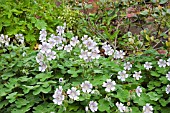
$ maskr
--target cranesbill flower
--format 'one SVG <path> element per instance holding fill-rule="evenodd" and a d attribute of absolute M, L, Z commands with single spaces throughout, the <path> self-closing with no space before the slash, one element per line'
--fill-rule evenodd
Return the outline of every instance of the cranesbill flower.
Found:
<path fill-rule="evenodd" d="M 170 57 L 167 61 L 167 66 L 170 66 Z"/>
<path fill-rule="evenodd" d="M 99 59 L 100 57 L 99 51 L 100 52 L 98 48 L 99 47 L 96 47 L 92 49 L 91 54 L 92 55 L 90 55 L 92 59 Z"/>
<path fill-rule="evenodd" d="M 167 78 L 170 82 L 170 70 L 166 75 Z"/>
<path fill-rule="evenodd" d="M 44 62 L 40 62 L 39 65 L 39 71 L 44 72 L 46 70 L 47 66 Z"/>
<path fill-rule="evenodd" d="M 19 43 L 20 42 L 22 45 L 24 42 L 24 38 L 23 34 L 16 34 L 15 36 Z"/>
<path fill-rule="evenodd" d="M 143 105 L 143 112 L 146 113 L 153 113 L 153 107 L 149 105 L 151 104 L 147 103 L 144 107 Z"/>
<path fill-rule="evenodd" d="M 62 95 L 62 86 L 59 86 L 59 88 L 56 88 L 56 90 L 53 96 L 54 99 L 53 100 L 54 104 L 61 105 L 64 99 L 64 95 Z"/>
<path fill-rule="evenodd" d="M 89 107 L 92 112 L 96 112 L 98 109 L 98 103 L 95 101 L 90 101 L 89 103 Z"/>
<path fill-rule="evenodd" d="M 117 49 L 114 54 L 114 58 L 117 59 L 123 59 L 125 54 L 122 50 L 118 51 Z"/>
<path fill-rule="evenodd" d="M 132 68 L 132 64 L 129 62 L 128 62 L 124 64 L 124 69 L 126 70 L 130 70 Z"/>
<path fill-rule="evenodd" d="M 152 68 L 151 64 L 152 66 L 152 63 L 150 62 L 145 62 L 144 67 L 145 68 L 148 70 Z"/>
<path fill-rule="evenodd" d="M 86 39 L 88 40 L 83 41 L 83 44 L 90 50 L 96 47 L 97 43 L 96 45 L 96 41 L 95 43 L 91 38 Z"/>
<path fill-rule="evenodd" d="M 57 26 L 56 33 L 57 31 L 58 35 L 60 35 L 64 34 L 65 27 L 61 26 Z"/>
<path fill-rule="evenodd" d="M 54 36 L 53 38 L 55 41 L 57 45 L 62 43 L 63 41 L 63 37 L 61 36 Z"/>
<path fill-rule="evenodd" d="M 133 77 L 137 80 L 139 80 L 141 77 L 142 79 L 141 72 L 142 71 L 136 72 L 136 70 L 134 75 L 133 73 Z"/>
<path fill-rule="evenodd" d="M 79 90 L 78 91 L 76 87 L 72 87 L 71 89 L 72 90 L 68 89 L 67 93 L 70 98 L 74 100 L 76 100 L 80 98 L 78 96 L 80 95 L 80 91 Z"/>
<path fill-rule="evenodd" d="M 53 60 L 57 57 L 56 56 L 55 57 L 56 53 L 55 51 L 47 51 L 46 56 L 48 61 L 49 60 Z"/>
<path fill-rule="evenodd" d="M 87 93 L 91 92 L 93 86 L 92 85 L 89 81 L 86 81 L 82 83 L 81 86 L 83 92 L 86 93 L 87 91 Z"/>
<path fill-rule="evenodd" d="M 125 70 L 122 71 L 120 71 L 117 73 L 121 76 L 118 76 L 118 79 L 122 80 L 120 81 L 125 81 L 126 78 L 128 78 L 128 73 L 127 75 Z"/>
<path fill-rule="evenodd" d="M 51 51 L 52 46 L 48 43 L 46 42 L 42 42 L 42 45 L 39 45 L 39 48 L 41 53 L 45 53 L 49 51 Z"/>
<path fill-rule="evenodd" d="M 104 53 L 107 55 L 112 55 L 114 51 L 110 45 L 105 42 L 106 43 L 101 44 L 103 45 L 102 48 L 106 51 Z"/>
<path fill-rule="evenodd" d="M 53 48 L 56 44 L 56 40 L 54 38 L 50 38 L 48 39 L 49 45 L 50 43 Z"/>
<path fill-rule="evenodd" d="M 107 79 L 105 83 L 104 81 L 102 86 L 105 87 L 106 87 L 105 90 L 107 92 L 114 91 L 115 89 L 115 85 L 116 85 L 115 81 L 111 81 L 111 79 Z"/>
<path fill-rule="evenodd" d="M 118 109 L 120 112 L 124 112 L 126 110 L 126 106 L 125 108 L 124 104 L 117 102 L 116 105 Z"/>
<path fill-rule="evenodd" d="M 166 93 L 169 94 L 170 92 L 170 85 L 168 84 L 166 88 Z"/>
<path fill-rule="evenodd" d="M 82 50 L 81 48 L 81 54 L 78 56 L 82 59 L 87 60 L 89 56 L 89 54 L 88 50 Z"/>
<path fill-rule="evenodd" d="M 139 85 L 136 89 L 136 93 L 139 98 L 141 94 L 142 92 L 142 90 Z"/>
<path fill-rule="evenodd" d="M 42 43 L 43 42 L 46 40 L 47 33 L 45 29 L 42 29 L 39 34 L 40 34 L 39 39 Z"/>
<path fill-rule="evenodd" d="M 158 63 L 159 67 L 164 67 L 165 69 L 166 65 L 166 61 L 162 59 L 159 59 Z"/>
<path fill-rule="evenodd" d="M 74 46 L 72 47 L 76 46 L 77 43 L 79 43 L 78 36 L 74 36 L 76 37 L 72 37 L 70 43 L 70 45 Z"/>
<path fill-rule="evenodd" d="M 65 45 L 64 50 L 68 51 L 66 52 L 71 52 L 72 48 L 73 47 L 69 44 L 67 45 Z"/>
<path fill-rule="evenodd" d="M 44 59 L 44 55 L 40 52 L 39 52 L 36 57 L 37 64 L 38 63 L 39 63 L 43 61 Z"/>
<path fill-rule="evenodd" d="M 88 35 L 84 35 L 81 39 L 83 41 L 84 41 L 88 39 Z"/>

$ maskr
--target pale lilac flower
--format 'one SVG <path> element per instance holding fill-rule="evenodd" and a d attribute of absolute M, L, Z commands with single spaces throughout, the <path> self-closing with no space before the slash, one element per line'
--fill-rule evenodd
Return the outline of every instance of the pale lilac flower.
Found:
<path fill-rule="evenodd" d="M 130 70 L 132 68 L 132 64 L 129 62 L 128 62 L 124 64 L 124 69 L 126 70 Z"/>
<path fill-rule="evenodd" d="M 87 91 L 87 93 L 91 92 L 93 86 L 92 85 L 89 81 L 86 81 L 82 83 L 81 86 L 83 92 L 86 93 Z"/>
<path fill-rule="evenodd" d="M 124 104 L 117 102 L 116 105 L 118 109 L 120 112 L 124 112 L 126 110 L 126 106 L 125 108 Z"/>
<path fill-rule="evenodd" d="M 153 113 L 153 107 L 149 105 L 151 104 L 147 103 L 144 107 L 143 105 L 143 113 Z"/>
<path fill-rule="evenodd" d="M 57 47 L 57 50 L 62 50 L 64 48 L 64 44 L 60 45 Z"/>
<path fill-rule="evenodd" d="M 166 75 L 167 78 L 170 82 L 170 70 Z"/>
<path fill-rule="evenodd" d="M 88 40 L 83 41 L 83 44 L 90 50 L 94 48 L 95 46 L 96 48 L 97 43 L 96 45 L 96 41 L 95 43 L 91 38 L 86 39 Z"/>
<path fill-rule="evenodd" d="M 166 61 L 162 59 L 159 59 L 158 63 L 159 67 L 164 67 L 165 69 L 166 65 Z"/>
<path fill-rule="evenodd" d="M 55 51 L 47 51 L 46 56 L 48 61 L 49 60 L 53 60 L 57 57 L 56 56 L 55 57 L 56 53 Z"/>
<path fill-rule="evenodd" d="M 169 94 L 170 92 L 170 85 L 168 84 L 166 88 L 166 93 Z"/>
<path fill-rule="evenodd" d="M 43 42 L 46 40 L 47 33 L 45 29 L 42 29 L 39 34 L 40 34 L 39 39 L 42 43 Z"/>
<path fill-rule="evenodd" d="M 114 58 L 117 59 L 123 59 L 125 54 L 122 50 L 118 51 L 117 49 L 114 54 Z"/>
<path fill-rule="evenodd" d="M 167 61 L 167 66 L 170 66 L 170 57 Z"/>
<path fill-rule="evenodd" d="M 55 36 L 53 37 L 57 45 L 62 43 L 63 41 L 63 37 L 61 36 Z"/>
<path fill-rule="evenodd" d="M 89 107 L 92 112 L 96 112 L 98 109 L 98 103 L 95 101 L 90 101 L 89 103 Z"/>
<path fill-rule="evenodd" d="M 76 37 L 72 37 L 70 43 L 70 45 L 74 46 L 72 47 L 76 46 L 77 43 L 79 43 L 78 36 L 74 36 Z"/>
<path fill-rule="evenodd" d="M 142 87 L 141 89 L 139 85 L 136 89 L 136 93 L 139 98 L 142 92 Z"/>
<path fill-rule="evenodd" d="M 117 73 L 121 76 L 118 76 L 118 79 L 122 80 L 120 81 L 125 81 L 126 78 L 128 78 L 128 73 L 127 75 L 125 70 L 122 71 L 120 71 Z"/>
<path fill-rule="evenodd" d="M 145 62 L 144 67 L 145 68 L 148 70 L 152 68 L 151 64 L 152 66 L 152 63 L 150 62 Z"/>
<path fill-rule="evenodd" d="M 56 88 L 56 90 L 53 96 L 54 99 L 53 100 L 54 104 L 61 105 L 64 99 L 64 95 L 62 95 L 62 86 L 59 86 L 59 88 Z"/>
<path fill-rule="evenodd" d="M 68 51 L 66 52 L 71 52 L 72 48 L 73 47 L 69 44 L 67 45 L 65 45 L 64 50 Z"/>
<path fill-rule="evenodd" d="M 39 52 L 36 57 L 37 64 L 38 63 L 39 63 L 43 61 L 44 61 L 44 55 L 40 52 Z"/>
<path fill-rule="evenodd" d="M 82 59 L 87 60 L 88 59 L 90 52 L 89 54 L 88 50 L 82 50 L 81 48 L 81 54 L 78 56 Z"/>
<path fill-rule="evenodd" d="M 49 44 L 53 47 L 56 45 L 56 40 L 55 39 L 51 37 L 51 38 L 48 39 Z"/>
<path fill-rule="evenodd" d="M 9 39 L 8 35 L 1 34 L 0 38 L 1 36 L 1 42 L 3 45 L 4 43 L 6 47 L 9 46 L 10 38 Z"/>
<path fill-rule="evenodd" d="M 16 34 L 15 36 L 19 43 L 20 42 L 22 45 L 24 42 L 24 38 L 23 34 Z"/>
<path fill-rule="evenodd" d="M 136 70 L 134 75 L 133 73 L 133 77 L 137 80 L 139 80 L 141 77 L 142 79 L 141 72 L 142 71 L 136 72 Z"/>
<path fill-rule="evenodd" d="M 61 26 L 57 26 L 56 33 L 57 31 L 58 35 L 60 35 L 64 34 L 65 27 Z"/>
<path fill-rule="evenodd" d="M 51 51 L 52 46 L 48 43 L 46 42 L 42 42 L 42 45 L 39 45 L 39 48 L 41 53 L 45 53 L 49 51 Z"/>
<path fill-rule="evenodd" d="M 46 70 L 47 66 L 44 62 L 40 62 L 39 65 L 39 71 L 44 72 Z"/>
<path fill-rule="evenodd" d="M 67 93 L 70 98 L 74 100 L 76 100 L 80 98 L 78 96 L 80 95 L 80 91 L 79 90 L 78 91 L 76 87 L 72 87 L 71 89 L 72 90 L 68 89 Z"/>
<path fill-rule="evenodd" d="M 86 106 L 85 109 L 86 112 L 90 111 L 89 110 L 88 106 Z"/>
<path fill-rule="evenodd" d="M 115 85 L 116 85 L 115 81 L 111 81 L 111 79 L 107 79 L 105 83 L 104 81 L 102 86 L 105 87 L 106 87 L 105 90 L 107 92 L 114 91 L 115 89 Z"/>
<path fill-rule="evenodd" d="M 99 47 L 94 47 L 96 48 L 92 49 L 91 54 L 91 58 L 94 59 L 99 59 L 100 57 L 99 51 L 100 52 L 98 48 Z"/>
<path fill-rule="evenodd" d="M 81 40 L 84 41 L 88 39 L 88 35 L 84 35 Z"/>
<path fill-rule="evenodd" d="M 101 44 L 103 45 L 102 48 L 106 51 L 104 53 L 107 55 L 112 55 L 114 51 L 110 45 L 105 42 L 106 43 Z"/>

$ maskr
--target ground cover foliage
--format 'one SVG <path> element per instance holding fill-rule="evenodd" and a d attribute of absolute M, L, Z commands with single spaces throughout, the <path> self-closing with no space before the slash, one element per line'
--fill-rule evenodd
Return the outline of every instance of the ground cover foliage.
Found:
<path fill-rule="evenodd" d="M 39 0 L 29 1 L 7 0 L 5 1 L 0 1 L 0 54 L 0 86 L 1 90 L 0 95 L 0 112 L 3 113 L 68 113 L 88 113 L 92 112 L 103 113 L 120 113 L 124 112 L 141 113 L 168 113 L 170 104 L 170 60 L 169 56 L 170 46 L 170 22 L 168 18 L 170 17 L 170 9 L 168 0 L 136 0 L 126 0 L 114 1 L 110 0 L 82 1 L 75 1 L 71 0 L 65 1 Z"/>

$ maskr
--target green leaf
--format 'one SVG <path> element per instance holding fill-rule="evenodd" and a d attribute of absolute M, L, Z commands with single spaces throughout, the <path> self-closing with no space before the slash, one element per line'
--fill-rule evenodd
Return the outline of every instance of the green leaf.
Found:
<path fill-rule="evenodd" d="M 35 23 L 35 28 L 36 26 L 39 30 L 43 29 L 46 29 L 47 23 L 43 20 L 39 20 L 37 19 Z"/>
<path fill-rule="evenodd" d="M 30 102 L 28 100 L 21 98 L 20 98 L 15 101 L 17 108 L 21 108 L 23 106 L 28 104 Z"/>
<path fill-rule="evenodd" d="M 7 72 L 1 75 L 3 80 L 6 80 L 11 77 L 15 75 L 15 74 L 11 72 Z"/>
<path fill-rule="evenodd" d="M 40 79 L 40 81 L 45 81 L 47 79 L 52 77 L 51 72 L 47 72 L 49 73 L 41 73 L 36 75 L 35 78 Z"/>
<path fill-rule="evenodd" d="M 17 92 L 13 92 L 15 93 L 7 94 L 9 95 L 5 98 L 8 99 L 10 103 L 14 102 L 16 99 Z"/>
<path fill-rule="evenodd" d="M 116 30 L 113 35 L 111 35 L 110 39 L 114 39 L 117 38 L 118 34 L 119 34 L 119 30 Z"/>
<path fill-rule="evenodd" d="M 168 2 L 168 0 L 160 0 L 160 3 L 158 4 L 164 4 Z"/>
<path fill-rule="evenodd" d="M 161 76 L 159 75 L 161 74 L 156 73 L 158 72 L 152 71 L 151 70 L 151 75 L 157 77 Z"/>
<path fill-rule="evenodd" d="M 146 94 L 151 98 L 149 99 L 156 101 L 160 99 L 161 96 L 162 98 L 162 95 L 159 95 L 155 92 L 150 92 Z"/>
<path fill-rule="evenodd" d="M 127 102 L 130 96 L 130 95 L 129 91 L 124 89 L 123 91 L 123 89 L 119 89 L 118 91 L 117 89 L 117 95 L 114 97 L 118 98 L 121 102 Z"/>
<path fill-rule="evenodd" d="M 101 99 L 100 98 L 98 107 L 99 111 L 103 112 L 106 111 L 110 111 L 110 109 L 109 102 L 103 99 Z"/>
<path fill-rule="evenodd" d="M 143 10 L 145 11 L 141 11 L 140 14 L 145 16 L 146 15 L 147 15 L 149 11 L 147 10 Z"/>
<path fill-rule="evenodd" d="M 132 113 L 141 113 L 141 112 L 138 107 L 131 107 L 132 109 Z"/>

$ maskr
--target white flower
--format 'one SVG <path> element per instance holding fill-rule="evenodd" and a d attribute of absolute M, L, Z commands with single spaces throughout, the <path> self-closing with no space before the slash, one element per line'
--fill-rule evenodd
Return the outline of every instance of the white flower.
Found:
<path fill-rule="evenodd" d="M 39 71 L 44 72 L 46 70 L 47 66 L 44 62 L 40 62 L 39 64 L 40 66 L 39 67 Z"/>
<path fill-rule="evenodd" d="M 92 87 L 93 87 L 91 83 L 88 81 L 86 81 L 82 83 L 81 86 L 83 92 L 86 93 L 87 91 L 87 93 L 91 92 Z"/>
<path fill-rule="evenodd" d="M 166 75 L 167 78 L 170 82 L 170 70 Z"/>
<path fill-rule="evenodd" d="M 54 99 L 53 100 L 54 104 L 61 105 L 64 99 L 64 95 L 62 95 L 62 86 L 59 86 L 59 88 L 56 88 L 56 90 L 53 96 Z"/>
<path fill-rule="evenodd" d="M 71 89 L 72 90 L 68 89 L 67 93 L 70 98 L 74 100 L 76 100 L 80 98 L 78 96 L 80 95 L 80 91 L 79 90 L 78 91 L 76 87 L 72 87 Z"/>
<path fill-rule="evenodd" d="M 145 68 L 148 70 L 152 68 L 151 64 L 152 66 L 152 63 L 150 62 L 145 62 L 144 67 Z"/>
<path fill-rule="evenodd" d="M 44 59 L 44 55 L 40 52 L 39 52 L 36 57 L 37 64 L 38 63 L 39 63 L 43 61 Z"/>
<path fill-rule="evenodd" d="M 64 50 L 68 51 L 66 52 L 71 52 L 72 48 L 73 47 L 69 44 L 67 45 L 65 45 Z"/>
<path fill-rule="evenodd" d="M 167 66 L 170 66 L 170 57 L 167 61 Z"/>
<path fill-rule="evenodd" d="M 95 101 L 90 101 L 89 106 L 90 110 L 93 112 L 97 111 L 98 109 L 98 103 Z"/>
<path fill-rule="evenodd" d="M 61 36 L 55 36 L 53 37 L 56 43 L 57 44 L 61 44 L 62 43 L 64 38 Z"/>
<path fill-rule="evenodd" d="M 124 64 L 124 69 L 126 70 L 130 70 L 132 68 L 132 64 L 129 62 L 128 62 Z"/>
<path fill-rule="evenodd" d="M 8 35 L 1 34 L 0 39 L 0 40 L 3 45 L 4 43 L 6 47 L 9 46 L 10 38 L 9 39 Z"/>
<path fill-rule="evenodd" d="M 111 81 L 111 79 L 107 79 L 105 84 L 105 82 L 104 81 L 102 86 L 105 87 L 106 87 L 105 90 L 107 92 L 114 91 L 115 89 L 115 85 L 116 85 L 115 81 Z"/>
<path fill-rule="evenodd" d="M 78 36 L 74 36 L 76 37 L 72 37 L 70 43 L 70 45 L 74 46 L 72 47 L 76 46 L 77 43 L 79 43 Z"/>
<path fill-rule="evenodd" d="M 154 107 L 150 106 L 151 105 L 147 103 L 144 107 L 143 105 L 143 112 L 146 113 L 153 113 L 153 108 Z"/>
<path fill-rule="evenodd" d="M 24 38 L 23 34 L 16 34 L 15 36 L 19 43 L 20 42 L 22 45 L 24 42 Z"/>
<path fill-rule="evenodd" d="M 126 106 L 125 108 L 124 104 L 117 102 L 116 105 L 118 109 L 120 112 L 124 112 L 126 110 Z"/>
<path fill-rule="evenodd" d="M 141 71 L 137 72 L 135 70 L 135 74 L 133 74 L 133 77 L 137 80 L 138 80 L 143 77 L 139 74 L 141 74 Z"/>
<path fill-rule="evenodd" d="M 88 35 L 84 35 L 81 40 L 84 41 L 88 39 Z"/>
<path fill-rule="evenodd" d="M 136 89 L 136 93 L 139 98 L 141 94 L 142 92 L 142 90 L 139 85 Z"/>
<path fill-rule="evenodd" d="M 159 67 L 164 67 L 165 69 L 166 65 L 166 61 L 162 59 L 159 59 L 158 63 Z"/>
<path fill-rule="evenodd" d="M 47 33 L 45 29 L 42 29 L 39 34 L 40 34 L 39 39 L 42 43 L 43 42 L 46 40 Z"/>
<path fill-rule="evenodd" d="M 39 45 L 39 48 L 41 53 L 45 53 L 49 51 L 51 51 L 52 46 L 48 43 L 46 42 L 42 42 L 42 45 Z"/>
<path fill-rule="evenodd" d="M 91 58 L 94 59 L 99 59 L 100 58 L 100 54 L 97 54 L 100 52 L 98 48 L 99 47 L 94 47 L 96 48 L 92 49 L 91 54 Z"/>
<path fill-rule="evenodd" d="M 64 48 L 64 44 L 63 44 L 59 46 L 58 45 L 57 50 L 62 50 Z"/>
<path fill-rule="evenodd" d="M 114 54 L 114 58 L 116 59 L 120 59 L 118 58 L 123 59 L 125 54 L 122 50 L 118 51 L 116 50 Z"/>
<path fill-rule="evenodd" d="M 166 93 L 169 94 L 170 92 L 170 85 L 168 84 L 166 88 Z"/>
<path fill-rule="evenodd" d="M 95 43 L 91 38 L 86 39 L 88 40 L 83 41 L 83 44 L 90 50 L 96 47 L 97 43 L 96 45 L 96 41 Z"/>
<path fill-rule="evenodd" d="M 48 39 L 49 45 L 50 43 L 53 48 L 56 44 L 56 40 L 54 38 L 50 38 Z"/>
<path fill-rule="evenodd" d="M 51 51 L 47 51 L 46 56 L 48 60 L 53 60 L 57 57 L 55 56 L 56 54 L 56 52 L 54 51 L 49 50 Z"/>
<path fill-rule="evenodd" d="M 112 55 L 114 51 L 110 45 L 105 42 L 106 43 L 101 44 L 103 45 L 102 48 L 106 51 L 104 53 L 107 55 Z"/>
<path fill-rule="evenodd" d="M 87 60 L 90 54 L 91 53 L 87 51 L 89 50 L 82 50 L 81 48 L 81 55 L 80 53 L 79 57 L 85 60 Z"/>
<path fill-rule="evenodd" d="M 65 27 L 61 26 L 57 26 L 56 33 L 57 31 L 58 35 L 60 35 L 64 34 Z"/>
<path fill-rule="evenodd" d="M 89 110 L 88 106 L 86 106 L 85 109 L 86 112 L 90 111 Z"/>
<path fill-rule="evenodd" d="M 128 78 L 128 73 L 127 75 L 125 70 L 122 71 L 120 71 L 117 73 L 121 76 L 118 76 L 118 79 L 122 80 L 120 81 L 125 81 L 126 78 Z"/>
<path fill-rule="evenodd" d="M 63 78 L 59 78 L 59 82 L 62 83 L 63 82 Z"/>

